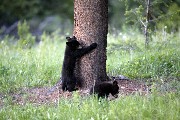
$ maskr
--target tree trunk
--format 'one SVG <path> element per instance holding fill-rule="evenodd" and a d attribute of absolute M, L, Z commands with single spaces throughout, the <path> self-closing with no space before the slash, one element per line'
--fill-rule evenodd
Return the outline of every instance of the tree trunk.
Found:
<path fill-rule="evenodd" d="M 145 39 L 145 48 L 148 48 L 149 44 L 149 30 L 148 32 L 149 27 L 150 13 L 150 0 L 146 0 L 146 23 L 144 24 L 146 24 L 144 29 Z"/>
<path fill-rule="evenodd" d="M 78 61 L 77 61 L 75 73 L 77 78 L 82 84 L 82 88 L 90 88 L 95 82 L 99 82 L 107 80 L 106 67 L 106 58 L 107 60 L 106 53 L 107 42 L 108 24 L 108 0 L 74 0 L 74 29 L 73 33 L 81 44 L 82 46 L 86 46 L 91 44 L 95 42 L 98 44 L 97 48 L 91 53 L 84 56 Z"/>

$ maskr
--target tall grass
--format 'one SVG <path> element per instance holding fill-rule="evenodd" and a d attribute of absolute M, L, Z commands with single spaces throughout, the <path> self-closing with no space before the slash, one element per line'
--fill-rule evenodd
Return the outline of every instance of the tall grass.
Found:
<path fill-rule="evenodd" d="M 0 78 L 1 92 L 8 91 L 10 92 L 15 90 L 16 88 L 23 87 L 42 86 L 47 85 L 51 85 L 58 81 L 60 77 L 60 75 L 62 63 L 64 52 L 65 47 L 64 46 L 65 42 L 60 40 L 61 39 L 57 39 L 57 41 L 53 40 L 49 41 L 42 41 L 37 45 L 30 49 L 25 49 L 17 48 L 17 46 L 13 44 L 13 45 L 10 44 L 6 41 L 1 41 L 0 48 Z"/>
<path fill-rule="evenodd" d="M 153 34 L 148 50 L 144 48 L 144 39 L 141 35 L 136 33 L 136 34 L 132 31 L 131 30 L 129 34 L 125 33 L 120 33 L 122 34 L 112 36 L 111 34 L 109 37 L 108 44 L 108 49 L 107 70 L 109 74 L 116 75 L 120 74 L 123 75 L 127 76 L 131 78 L 156 78 L 161 77 L 165 78 L 172 77 L 176 79 L 180 79 L 180 47 L 179 49 L 180 43 L 180 33 L 175 33 L 167 34 L 166 32 L 166 36 L 157 32 L 154 36 Z"/>
<path fill-rule="evenodd" d="M 147 79 L 151 78 L 153 79 L 164 78 L 169 79 L 167 78 L 179 79 L 180 75 L 180 48 L 179 33 L 169 34 L 166 35 L 166 40 L 163 35 L 158 34 L 154 35 L 151 42 L 150 47 L 147 51 L 144 47 L 144 41 L 143 37 L 138 33 L 132 33 L 122 33 L 118 35 L 112 35 L 114 34 L 108 36 L 107 61 L 107 72 L 109 76 L 123 75 L 128 77 L 132 79 L 134 78 Z M 0 44 L 0 86 L 1 84 L 0 90 L 3 92 L 10 92 L 16 90 L 17 88 L 24 87 L 51 85 L 58 81 L 60 77 L 61 68 L 64 54 L 65 44 L 64 36 L 60 36 L 57 34 L 48 35 L 44 33 L 41 38 L 41 42 L 29 49 L 23 48 L 19 46 L 18 42 L 14 42 L 12 38 L 8 37 L 2 40 Z"/>
<path fill-rule="evenodd" d="M 27 104 L 23 106 L 19 105 L 15 105 L 13 106 L 9 105 L 1 109 L 0 110 L 0 118 L 3 119 L 13 119 L 22 120 L 27 119 L 25 120 L 36 119 L 49 119 L 53 120 L 57 119 L 76 120 L 105 120 L 109 119 L 112 120 L 116 119 L 121 120 L 131 120 L 129 119 L 138 120 L 150 119 L 157 120 L 155 119 L 162 120 L 179 120 L 180 118 L 180 101 L 179 97 L 176 96 L 179 96 L 173 93 L 168 93 L 170 94 L 163 95 L 159 95 L 155 94 L 147 96 L 137 96 L 139 95 L 127 96 L 121 97 L 116 100 L 112 101 L 101 100 L 101 102 L 100 102 L 96 99 L 92 97 L 84 98 L 79 97 L 76 93 L 73 98 L 69 100 L 65 99 L 61 99 L 58 104 L 54 105 L 44 105 L 38 106 L 31 104 Z"/>
<path fill-rule="evenodd" d="M 38 106 L 31 103 L 22 106 L 22 105 L 13 104 L 9 95 L 9 93 L 14 92 L 23 87 L 32 87 L 54 85 L 59 80 L 60 76 L 65 46 L 65 36 L 60 36 L 57 34 L 48 35 L 44 33 L 41 38 L 41 42 L 27 48 L 22 39 L 21 42 L 15 41 L 15 38 L 7 37 L 0 41 L 0 105 L 3 100 L 3 105 L 0 109 L 0 119 L 16 119 L 20 120 L 29 119 L 83 119 L 92 119 L 90 120 L 99 119 L 135 119 L 139 120 L 150 119 L 160 119 L 176 120 L 180 119 L 180 96 L 179 98 L 180 84 L 179 80 L 180 74 L 180 40 L 179 42 L 180 33 L 173 33 L 169 34 L 167 33 L 165 37 L 160 32 L 152 36 L 149 49 L 144 49 L 144 40 L 142 34 L 131 32 L 122 33 L 117 35 L 110 34 L 108 37 L 107 58 L 107 72 L 109 76 L 123 75 L 133 79 L 134 78 L 148 79 L 150 78 L 156 81 L 173 80 L 174 82 L 169 83 L 165 86 L 172 86 L 175 91 L 166 93 L 152 92 L 154 93 L 146 96 L 133 95 L 127 96 L 122 96 L 113 101 L 100 100 L 101 102 L 92 97 L 86 97 L 82 98 L 75 93 L 73 99 L 59 99 L 58 104 L 46 104 Z M 7 95 L 4 99 L 2 95 Z M 23 43 L 23 47 L 21 47 L 21 43 Z M 34 37 L 29 37 L 29 39 Z"/>

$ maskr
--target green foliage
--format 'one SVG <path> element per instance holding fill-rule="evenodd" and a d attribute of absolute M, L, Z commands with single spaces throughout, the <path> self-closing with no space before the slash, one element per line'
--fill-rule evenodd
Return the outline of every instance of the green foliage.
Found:
<path fill-rule="evenodd" d="M 35 36 L 32 36 L 32 35 L 29 30 L 30 28 L 26 21 L 22 22 L 24 23 L 19 22 L 18 25 L 18 34 L 19 36 L 18 47 L 23 48 L 31 48 L 35 43 Z"/>
<path fill-rule="evenodd" d="M 0 115 L 1 119 L 15 119 L 22 120 L 27 119 L 25 120 L 36 119 L 52 119 L 50 120 L 59 119 L 74 120 L 78 119 L 87 120 L 95 120 L 118 119 L 127 120 L 131 119 L 135 120 L 154 119 L 164 120 L 165 119 L 172 120 L 176 120 L 180 119 L 180 112 L 179 114 L 180 109 L 179 105 L 180 105 L 178 94 L 170 93 L 168 93 L 164 95 L 157 95 L 155 92 L 153 95 L 143 96 L 134 95 L 132 96 L 123 96 L 116 100 L 112 101 L 101 100 L 101 102 L 100 102 L 96 99 L 92 97 L 86 98 L 80 98 L 82 97 L 76 95 L 71 99 L 59 99 L 59 102 L 55 105 L 56 104 L 44 105 L 36 106 L 30 103 L 23 106 L 19 105 L 7 105 L 7 106 L 0 109 Z"/>
<path fill-rule="evenodd" d="M 53 34 L 54 39 L 50 39 L 44 35 L 43 39 L 46 39 L 46 41 L 41 41 L 39 45 L 37 45 L 30 49 L 19 49 L 19 48 L 18 44 L 8 44 L 7 45 L 8 41 L 2 41 L 0 44 L 0 75 L 0 91 L 3 92 L 9 92 L 14 91 L 18 88 L 25 86 L 29 87 L 31 86 L 35 86 L 50 85 L 58 81 L 60 77 L 60 74 L 64 52 L 64 42 L 60 41 L 61 37 L 57 34 Z M 60 38 L 55 41 L 55 38 Z"/>
<path fill-rule="evenodd" d="M 180 76 L 179 70 L 180 66 L 179 65 L 179 61 L 180 57 L 178 53 L 173 53 L 175 52 L 170 50 L 167 52 L 158 52 L 158 51 L 151 54 L 149 54 L 152 51 L 148 51 L 149 53 L 146 53 L 142 52 L 143 55 L 138 56 L 138 58 L 134 58 L 134 60 L 123 64 L 119 67 L 121 68 L 119 72 L 120 72 L 123 74 L 125 74 L 130 77 L 134 77 L 137 78 L 141 76 L 143 78 L 154 78 L 158 76 L 160 77 L 161 76 L 165 77 L 172 76 L 179 78 Z M 128 67 L 128 71 L 127 69 Z"/>
<path fill-rule="evenodd" d="M 38 13 L 38 9 L 42 8 L 38 6 L 40 6 L 40 1 L 38 0 L 29 1 L 27 0 L 1 0 L 0 9 L 0 23 L 12 23 L 19 19 L 27 19 L 32 17 Z"/>
<path fill-rule="evenodd" d="M 117 35 L 112 34 L 108 36 L 107 65 L 107 71 L 110 76 L 124 75 L 130 78 L 139 78 L 143 79 L 147 78 L 158 79 L 162 77 L 163 79 L 170 78 L 178 79 L 180 75 L 180 65 L 179 61 L 180 57 L 180 52 L 179 46 L 180 44 L 178 34 L 180 33 L 173 33 L 169 34 L 164 31 L 157 32 L 152 36 L 152 40 L 150 43 L 151 47 L 147 50 L 144 49 L 143 44 L 143 36 L 135 30 L 128 30 L 128 32 Z M 3 39 L 0 44 L 0 87 L 0 91 L 9 93 L 8 92 L 16 90 L 18 88 L 25 86 L 29 87 L 34 86 L 51 85 L 59 80 L 62 64 L 65 46 L 64 36 L 59 36 L 58 31 L 50 34 L 44 32 L 41 38 L 40 43 L 35 45 L 29 49 L 20 49 L 27 46 L 25 44 L 19 45 L 19 41 L 14 42 L 13 38 L 8 37 L 8 36 Z M 30 40 L 24 33 L 28 34 L 28 28 L 25 22 L 20 28 L 19 34 L 21 39 Z M 18 47 L 21 45 L 23 47 Z"/>
<path fill-rule="evenodd" d="M 150 29 L 148 30 L 153 30 L 156 28 L 161 29 L 165 27 L 163 26 L 167 26 L 169 31 L 173 31 L 178 29 L 180 19 L 179 14 L 179 5 L 178 1 L 174 0 L 176 1 L 168 0 L 170 1 L 158 0 L 150 1 L 150 12 L 149 16 L 150 20 L 149 26 L 150 24 Z M 145 23 L 146 19 L 146 15 L 147 1 L 141 0 L 134 0 L 130 2 L 127 0 L 124 1 L 126 8 L 125 14 L 126 18 L 126 22 L 131 25 L 134 25 L 135 27 L 139 27 L 139 28 L 143 26 L 142 23 L 146 24 Z"/>
<path fill-rule="evenodd" d="M 51 34 L 43 32 L 40 43 L 29 49 L 18 49 L 16 42 L 11 43 L 15 38 L 5 37 L 0 43 L 0 106 L 3 101 L 3 105 L 0 109 L 0 119 L 16 119 L 20 120 L 37 119 L 80 119 L 84 120 L 91 119 L 121 119 L 126 120 L 133 119 L 137 120 L 152 119 L 157 119 L 180 120 L 180 92 L 180 83 L 177 79 L 179 78 L 180 65 L 179 61 L 180 57 L 180 49 L 179 47 L 180 43 L 178 33 L 173 33 L 169 34 L 164 31 L 158 32 L 152 36 L 152 40 L 150 44 L 151 47 L 147 50 L 144 49 L 143 44 L 143 36 L 134 30 L 130 30 L 125 33 L 121 33 L 117 36 L 112 34 L 108 35 L 107 71 L 109 75 L 113 75 L 115 76 L 120 74 L 132 78 L 150 78 L 154 80 L 152 87 L 152 93 L 145 96 L 139 96 L 138 94 L 126 96 L 121 95 L 118 99 L 110 101 L 104 100 L 98 101 L 97 97 L 89 96 L 91 97 L 81 97 L 75 91 L 71 99 L 59 98 L 57 103 L 38 105 L 31 103 L 27 103 L 23 105 L 18 105 L 13 102 L 13 98 L 10 94 L 15 92 L 19 89 L 26 87 L 48 86 L 53 85 L 58 81 L 60 76 L 65 46 L 65 36 L 59 36 L 57 31 Z M 157 82 L 164 82 L 165 79 L 173 80 L 169 83 L 163 83 L 163 86 Z M 26 30 L 21 31 L 28 33 L 27 26 L 25 25 Z M 26 41 L 27 38 L 22 33 L 22 35 Z M 167 88 L 171 90 L 170 92 L 166 92 Z M 176 91 L 172 90 L 176 89 Z"/>
<path fill-rule="evenodd" d="M 25 0 L 1 0 L 0 5 L 0 24 L 2 23 L 6 23 L 11 24 L 17 20 L 21 20 L 28 19 L 28 20 L 34 17 L 43 17 L 49 15 L 55 15 L 57 14 L 62 16 L 66 18 L 73 18 L 73 1 L 71 0 L 44 0 L 31 0 L 33 1 Z"/>
<path fill-rule="evenodd" d="M 163 27 L 167 27 L 168 32 L 169 32 L 173 31 L 171 30 L 176 31 L 180 25 L 180 15 L 179 17 L 180 13 L 180 6 L 179 8 L 178 4 L 174 3 L 170 5 L 168 10 L 165 16 L 166 17 L 161 18 L 164 20 L 162 21 L 158 21 L 158 26 L 156 26 L 160 29 L 165 28 Z"/>
<path fill-rule="evenodd" d="M 180 60 L 179 62 L 180 56 L 180 51 L 179 47 L 180 43 L 179 41 L 178 34 L 169 34 L 164 31 L 160 32 L 157 32 L 156 35 L 152 36 L 152 41 L 150 42 L 150 46 L 148 50 L 147 50 L 142 47 L 143 45 L 143 36 L 139 35 L 139 34 L 135 32 L 133 33 L 137 35 L 132 35 L 133 31 L 130 31 L 131 34 L 127 35 L 122 33 L 118 36 L 116 36 L 115 40 L 110 36 L 109 35 L 108 48 L 107 70 L 107 71 L 110 75 L 114 76 L 119 75 L 123 75 L 127 76 L 131 78 L 153 78 L 162 77 L 164 78 L 173 77 L 178 79 L 180 76 Z"/>
<path fill-rule="evenodd" d="M 108 16 L 109 22 L 108 20 L 110 27 L 108 27 L 114 31 L 112 33 L 116 32 L 116 29 L 121 29 L 125 22 L 125 14 L 124 16 L 125 10 L 125 6 L 123 2 L 118 0 L 109 0 L 108 3 Z"/>
<path fill-rule="evenodd" d="M 16 119 L 20 120 L 37 119 L 89 119 L 93 120 L 98 119 L 135 119 L 139 120 L 150 119 L 157 119 L 180 120 L 180 86 L 179 78 L 180 76 L 180 48 L 179 33 L 172 32 L 171 34 L 167 34 L 172 29 L 179 29 L 179 21 L 178 1 L 176 0 L 172 3 L 166 0 L 165 2 L 155 0 L 153 4 L 157 6 L 152 10 L 157 19 L 158 29 L 162 29 L 162 31 L 157 31 L 153 34 L 149 49 L 145 50 L 143 46 L 143 36 L 134 29 L 129 30 L 125 33 L 121 33 L 117 30 L 115 35 L 111 34 L 108 37 L 107 66 L 107 71 L 110 76 L 123 75 L 132 78 L 138 78 L 142 79 L 151 78 L 154 82 L 152 88 L 152 93 L 145 96 L 133 95 L 125 96 L 121 96 L 117 99 L 112 101 L 101 100 L 101 102 L 93 97 L 80 97 L 75 91 L 73 98 L 69 99 L 59 99 L 57 104 L 53 104 L 35 105 L 31 103 L 20 105 L 14 104 L 13 97 L 9 95 L 24 87 L 50 86 L 55 84 L 59 80 L 60 76 L 65 46 L 64 36 L 58 36 L 58 30 L 51 34 L 45 33 L 45 31 L 41 37 L 41 42 L 35 45 L 35 37 L 30 34 L 29 30 L 29 26 L 26 21 L 18 23 L 18 31 L 19 39 L 17 42 L 14 37 L 6 36 L 0 41 L 0 119 Z M 54 14 L 62 14 L 67 17 L 68 16 L 72 18 L 73 8 L 73 2 L 69 0 L 48 1 L 38 0 L 34 1 L 20 0 L 1 0 L 0 9 L 0 24 L 4 24 L 4 21 L 11 23 L 18 19 L 30 18 L 32 17 L 49 15 Z M 144 9 L 142 4 L 133 4 L 136 2 L 144 2 L 139 0 L 129 1 L 125 3 L 130 5 L 127 10 L 131 9 L 128 14 L 129 14 L 135 11 L 139 16 L 131 16 L 130 20 L 134 19 L 134 17 L 144 20 L 143 14 L 141 14 Z M 123 20 L 118 19 L 124 16 L 121 15 L 113 22 L 122 25 Z M 123 8 L 123 4 L 120 4 L 122 8 L 112 7 L 112 10 L 119 10 Z M 110 1 L 114 7 L 118 1 Z M 171 92 L 166 92 L 167 89 L 171 89 Z M 165 82 L 167 80 L 171 81 L 171 83 Z M 136 22 L 130 21 L 133 25 Z M 163 86 L 157 82 L 163 83 Z"/>

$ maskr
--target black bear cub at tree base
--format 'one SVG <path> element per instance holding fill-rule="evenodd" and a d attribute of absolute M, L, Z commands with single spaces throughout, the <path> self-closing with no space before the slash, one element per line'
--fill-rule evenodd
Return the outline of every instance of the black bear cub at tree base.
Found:
<path fill-rule="evenodd" d="M 109 83 L 105 82 L 97 84 L 90 89 L 90 94 L 97 94 L 98 98 L 101 98 L 99 97 L 104 98 L 106 97 L 107 98 L 110 93 L 115 97 L 117 98 L 119 96 L 117 94 L 119 93 L 119 89 L 118 82 L 117 81 L 113 81 L 113 83 Z"/>
<path fill-rule="evenodd" d="M 62 82 L 62 89 L 63 91 L 67 91 L 68 90 L 69 92 L 77 90 L 75 87 L 77 83 L 77 80 L 74 74 L 75 65 L 78 58 L 79 58 L 88 53 L 97 47 L 97 44 L 96 43 L 92 43 L 90 46 L 83 48 L 79 48 L 80 44 L 77 40 L 75 36 L 71 37 L 73 38 L 67 37 L 66 38 L 68 42 L 66 42 L 66 47 L 65 51 L 63 64 L 62 71 L 62 78 L 61 76 Z"/>

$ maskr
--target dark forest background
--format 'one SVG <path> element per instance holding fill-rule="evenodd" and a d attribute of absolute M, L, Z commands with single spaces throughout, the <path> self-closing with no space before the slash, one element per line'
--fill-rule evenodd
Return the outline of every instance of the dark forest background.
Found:
<path fill-rule="evenodd" d="M 0 35 L 8 34 L 17 35 L 16 31 L 17 27 L 18 21 L 22 21 L 26 20 L 30 26 L 30 31 L 35 35 L 41 35 L 44 30 L 47 32 L 52 32 L 58 29 L 61 34 L 72 33 L 73 23 L 73 0 L 30 0 L 32 1 L 26 0 L 0 0 Z M 138 19 L 143 19 L 143 16 L 145 16 L 145 2 L 142 0 L 109 0 L 109 32 L 118 32 L 119 30 L 123 30 L 130 27 L 135 27 L 141 29 L 141 25 Z M 151 9 L 150 7 L 152 21 L 150 25 L 154 28 L 152 30 L 160 29 L 167 25 L 169 32 L 177 30 L 180 23 L 180 0 L 152 0 L 151 3 Z M 136 15 L 131 13 L 136 13 Z"/>

